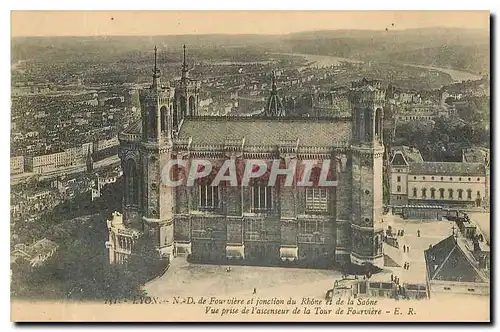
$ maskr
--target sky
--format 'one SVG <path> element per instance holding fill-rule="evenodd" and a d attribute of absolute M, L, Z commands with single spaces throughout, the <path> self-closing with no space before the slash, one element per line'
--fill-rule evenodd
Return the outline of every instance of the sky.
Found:
<path fill-rule="evenodd" d="M 489 29 L 490 18 L 488 11 L 322 11 L 214 11 L 210 12 L 196 11 L 13 11 L 11 15 L 11 36 L 87 36 L 110 35 L 174 35 L 197 34 L 284 34 L 303 31 L 348 29 L 379 30 L 399 30 L 415 28 L 446 27 L 481 29 Z"/>

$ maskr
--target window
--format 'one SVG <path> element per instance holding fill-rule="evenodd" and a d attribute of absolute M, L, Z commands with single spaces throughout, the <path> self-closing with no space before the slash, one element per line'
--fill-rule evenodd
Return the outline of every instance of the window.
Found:
<path fill-rule="evenodd" d="M 428 189 L 424 188 L 422 190 L 422 197 L 425 198 L 426 198 L 426 194 L 427 190 Z"/>
<path fill-rule="evenodd" d="M 463 197 L 463 190 L 461 189 L 459 189 L 457 190 L 458 194 L 458 199 L 462 199 Z"/>
<path fill-rule="evenodd" d="M 444 178 L 442 177 L 439 179 L 444 180 Z"/>
<path fill-rule="evenodd" d="M 323 231 L 323 222 L 317 221 L 303 221 L 299 223 L 299 233 L 304 234 L 312 234 L 316 232 L 320 232 Z"/>
<path fill-rule="evenodd" d="M 397 182 L 401 182 L 401 176 L 397 176 Z"/>
<path fill-rule="evenodd" d="M 431 180 L 434 180 L 434 177 L 431 177 Z"/>
<path fill-rule="evenodd" d="M 247 221 L 246 219 L 246 227 L 245 231 L 250 232 L 260 232 L 265 229 L 264 226 L 264 220 L 261 219 L 257 220 L 248 219 Z"/>
<path fill-rule="evenodd" d="M 418 177 L 414 176 L 414 180 L 418 179 L 416 178 Z"/>
<path fill-rule="evenodd" d="M 477 181 L 480 181 L 480 178 L 477 178 Z"/>
<path fill-rule="evenodd" d="M 477 197 L 480 198 L 481 196 L 480 191 L 477 191 Z"/>
<path fill-rule="evenodd" d="M 424 175 L 422 178 L 424 181 L 426 179 Z"/>
<path fill-rule="evenodd" d="M 450 287 L 444 287 L 444 290 L 450 290 Z"/>
<path fill-rule="evenodd" d="M 219 207 L 219 186 L 199 185 L 199 210 L 212 210 Z"/>
<path fill-rule="evenodd" d="M 471 178 L 469 176 L 468 181 L 471 181 Z"/>
<path fill-rule="evenodd" d="M 127 204 L 139 205 L 139 178 L 135 161 L 131 159 L 126 161 L 125 179 L 126 191 L 127 192 L 126 199 Z"/>
<path fill-rule="evenodd" d="M 272 207 L 272 188 L 265 185 L 256 186 L 252 187 L 252 211 L 255 212 L 270 210 Z"/>
<path fill-rule="evenodd" d="M 397 169 L 397 172 L 401 172 L 401 170 L 399 169 Z"/>
<path fill-rule="evenodd" d="M 449 194 L 449 199 L 453 199 L 453 189 L 450 189 L 448 190 Z"/>
<path fill-rule="evenodd" d="M 397 192 L 401 192 L 401 187 L 399 184 L 397 187 Z"/>
<path fill-rule="evenodd" d="M 416 197 L 417 197 L 417 188 L 413 188 L 413 196 Z"/>
<path fill-rule="evenodd" d="M 435 193 L 436 189 L 435 188 L 431 188 L 430 191 L 431 198 L 434 199 L 435 197 Z"/>
<path fill-rule="evenodd" d="M 471 289 L 471 288 L 467 290 L 470 292 L 474 292 L 475 290 L 476 289 Z"/>
<path fill-rule="evenodd" d="M 326 188 L 306 188 L 306 210 L 309 212 L 328 212 L 328 192 Z"/>
<path fill-rule="evenodd" d="M 472 198 L 472 191 L 473 190 L 469 189 L 467 191 L 467 199 L 471 200 Z"/>
<path fill-rule="evenodd" d="M 453 181 L 453 178 L 451 177 L 448 179 L 451 181 Z"/>

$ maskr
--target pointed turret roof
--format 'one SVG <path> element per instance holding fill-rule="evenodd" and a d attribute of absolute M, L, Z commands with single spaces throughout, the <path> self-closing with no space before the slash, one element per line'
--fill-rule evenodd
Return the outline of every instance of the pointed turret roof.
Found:
<path fill-rule="evenodd" d="M 271 94 L 268 99 L 265 110 L 265 114 L 268 116 L 278 116 L 276 117 L 285 116 L 285 112 L 282 101 L 281 100 L 278 95 L 277 91 L 276 78 L 274 70 L 272 73 L 272 83 Z"/>

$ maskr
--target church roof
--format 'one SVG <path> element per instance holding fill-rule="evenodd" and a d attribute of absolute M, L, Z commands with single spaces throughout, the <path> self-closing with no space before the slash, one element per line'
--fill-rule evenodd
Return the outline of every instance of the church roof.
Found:
<path fill-rule="evenodd" d="M 189 117 L 184 119 L 179 132 L 179 138 L 187 139 L 191 137 L 193 145 L 212 145 L 223 144 L 228 139 L 240 139 L 245 138 L 245 145 L 252 146 L 265 146 L 276 145 L 283 141 L 294 141 L 299 139 L 299 146 L 315 147 L 340 146 L 349 145 L 351 138 L 351 122 L 349 118 L 326 119 L 292 118 L 245 117 L 244 117 Z"/>
<path fill-rule="evenodd" d="M 437 244 L 424 251 L 427 272 L 429 280 L 471 282 L 486 282 L 485 278 L 475 266 L 474 263 L 471 259 L 461 247 L 453 235 L 452 235 Z"/>
<path fill-rule="evenodd" d="M 485 176 L 485 168 L 484 164 L 480 163 L 449 162 L 416 162 L 414 163 L 410 163 L 409 172 L 411 174 L 433 175 L 466 176 Z"/>

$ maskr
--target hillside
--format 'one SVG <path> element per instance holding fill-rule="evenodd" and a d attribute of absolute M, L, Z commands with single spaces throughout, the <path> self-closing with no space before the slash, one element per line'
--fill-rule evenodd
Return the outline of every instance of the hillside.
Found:
<path fill-rule="evenodd" d="M 287 36 L 274 46 L 283 52 L 298 53 L 307 53 L 323 55 L 330 55 L 363 60 L 391 60 L 417 64 L 451 68 L 479 73 L 489 72 L 490 53 L 489 46 L 489 31 L 442 28 L 433 28 L 431 29 L 413 29 L 397 31 L 370 31 L 366 30 L 346 31 L 342 30 L 334 31 L 320 31 L 291 34 Z"/>
<path fill-rule="evenodd" d="M 489 72 L 490 54 L 490 40 L 489 31 L 483 30 L 440 28 L 428 28 L 390 31 L 359 30 L 340 30 L 303 32 L 284 35 L 236 35 L 226 34 L 171 36 L 142 36 L 74 37 L 18 38 L 12 39 L 12 64 L 19 60 L 44 58 L 49 61 L 70 59 L 75 56 L 80 59 L 118 61 L 124 58 L 142 57 L 157 45 L 168 61 L 178 61 L 182 44 L 187 44 L 191 55 L 196 57 L 196 53 L 203 57 L 230 59 L 236 62 L 238 58 L 246 60 L 262 58 L 264 52 L 304 53 L 322 55 L 330 55 L 363 60 L 391 60 L 416 64 L 444 67 L 479 73 Z"/>

